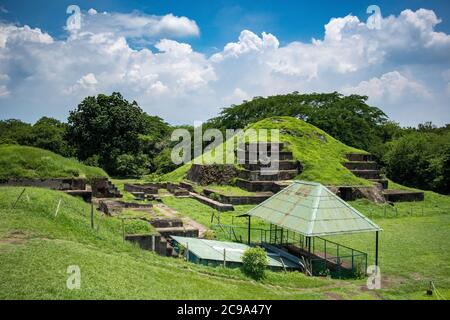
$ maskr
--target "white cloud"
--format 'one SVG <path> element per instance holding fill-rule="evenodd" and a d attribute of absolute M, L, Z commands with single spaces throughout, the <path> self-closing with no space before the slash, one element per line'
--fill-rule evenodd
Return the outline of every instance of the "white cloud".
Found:
<path fill-rule="evenodd" d="M 407 78 L 397 71 L 393 71 L 385 74 L 378 78 L 376 77 L 369 80 L 360 82 L 357 86 L 353 87 L 344 88 L 343 92 L 347 94 L 356 94 L 369 96 L 372 100 L 379 103 L 386 102 L 401 102 L 406 97 L 412 98 L 427 99 L 431 97 L 431 96 L 426 87 L 423 85 Z"/>
<path fill-rule="evenodd" d="M 239 88 L 235 88 L 232 93 L 231 95 L 227 96 L 223 99 L 224 102 L 228 104 L 237 104 L 242 102 L 251 98 L 248 93 L 243 90 Z"/>
<path fill-rule="evenodd" d="M 95 86 L 98 82 L 94 74 L 92 73 L 88 73 L 80 79 L 77 83 L 78 83 L 84 87 L 90 87 Z"/>
<path fill-rule="evenodd" d="M 325 27 L 325 37 L 307 42 L 296 41 L 282 45 L 275 35 L 267 33 L 259 35 L 244 29 L 236 41 L 224 45 L 223 49 L 209 57 L 193 49 L 190 44 L 174 40 L 173 37 L 199 35 L 199 30 L 194 21 L 184 17 L 176 17 L 171 14 L 161 17 L 132 13 L 97 13 L 91 10 L 85 15 L 82 29 L 63 40 L 58 40 L 39 29 L 0 24 L 0 93 L 4 95 L 0 102 L 1 118 L 18 117 L 33 120 L 45 114 L 62 118 L 87 95 L 119 91 L 129 100 L 135 100 L 149 113 L 159 115 L 173 123 L 184 123 L 207 119 L 217 114 L 221 108 L 253 97 L 292 92 L 326 92 L 337 91 L 370 95 L 370 102 L 386 111 L 395 120 L 407 125 L 430 120 L 440 123 L 450 122 L 448 99 L 450 76 L 450 35 L 434 30 L 439 20 L 433 11 L 420 9 L 416 11 L 405 10 L 398 16 L 383 17 L 380 30 L 371 30 L 356 17 L 351 15 L 331 19 Z M 150 39 L 156 49 L 137 49 L 130 44 L 137 38 Z"/>
<path fill-rule="evenodd" d="M 200 32 L 199 28 L 194 20 L 189 19 L 186 17 L 180 17 L 169 14 L 163 16 L 147 15 L 140 12 L 124 13 L 110 13 L 106 12 L 99 14 L 94 8 L 90 8 L 86 14 L 82 14 L 81 26 L 81 30 L 73 30 L 70 32 L 79 33 L 93 33 L 97 34 L 114 31 L 114 35 L 132 38 L 148 38 L 153 39 L 159 37 L 168 37 L 175 38 L 195 36 L 199 36 Z"/>
<path fill-rule="evenodd" d="M 5 85 L 0 85 L 0 98 L 8 96 L 10 93 Z"/>

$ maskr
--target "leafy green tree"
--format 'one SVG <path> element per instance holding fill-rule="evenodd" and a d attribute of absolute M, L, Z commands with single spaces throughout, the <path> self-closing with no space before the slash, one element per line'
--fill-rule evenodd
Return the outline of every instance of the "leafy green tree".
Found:
<path fill-rule="evenodd" d="M 130 175 L 135 176 L 147 173 L 151 167 L 151 159 L 157 156 L 166 145 L 165 141 L 170 132 L 170 126 L 160 118 L 146 114 L 135 101 L 130 102 L 123 98 L 120 93 L 114 93 L 109 96 L 101 94 L 96 97 L 86 97 L 75 110 L 71 111 L 68 120 L 68 126 L 66 138 L 77 151 L 77 155 L 79 159 L 89 163 L 96 162 L 110 174 L 124 176 Z"/>
<path fill-rule="evenodd" d="M 72 156 L 74 152 L 73 148 L 70 147 L 65 139 L 65 136 L 67 128 L 67 124 L 53 118 L 43 117 L 34 124 L 32 128 L 26 144 L 45 149 L 49 150 L 67 157 Z"/>
<path fill-rule="evenodd" d="M 110 96 L 101 94 L 96 97 L 88 97 L 83 100 L 75 110 L 71 111 L 68 120 L 67 140 L 76 148 L 79 159 L 85 160 L 98 154 L 98 163 L 111 174 L 116 174 L 116 158 L 124 154 L 137 155 L 140 151 L 138 135 L 144 133 L 145 128 L 145 124 L 142 110 L 135 101 L 131 103 L 124 99 L 120 93 L 114 93 Z"/>
<path fill-rule="evenodd" d="M 145 174 L 149 173 L 150 163 L 147 155 L 141 154 L 136 155 L 126 154 L 122 154 L 117 157 L 115 161 L 115 174 L 119 176 L 125 177 L 129 177 L 131 176 L 135 177 L 139 177 Z"/>
<path fill-rule="evenodd" d="M 0 121 L 0 143 L 10 143 L 37 147 L 49 150 L 64 156 L 72 156 L 73 152 L 65 139 L 65 133 L 67 128 L 66 124 L 56 119 L 44 117 L 37 121 L 34 125 L 30 125 L 19 120 L 9 119 L 11 120 Z"/>
<path fill-rule="evenodd" d="M 0 143 L 19 144 L 24 144 L 25 141 L 30 134 L 32 127 L 30 124 L 22 122 L 21 120 L 13 119 L 4 120 L 0 121 Z"/>
<path fill-rule="evenodd" d="M 345 96 L 336 92 L 332 93 L 323 93 L 301 94 L 295 92 L 291 94 L 272 96 L 267 98 L 257 97 L 240 105 L 236 105 L 223 109 L 219 116 L 208 121 L 206 127 L 217 127 L 222 129 L 231 128 L 238 129 L 268 117 L 277 116 L 290 116 L 304 120 L 320 128 L 346 144 L 359 148 L 367 149 L 380 140 L 379 126 L 387 122 L 387 117 L 380 109 L 367 105 L 368 96 L 351 95 Z"/>
<path fill-rule="evenodd" d="M 450 172 L 449 168 L 450 160 L 450 132 L 441 135 L 439 134 L 416 131 L 404 135 L 400 138 L 387 143 L 386 148 L 387 150 L 383 157 L 383 161 L 386 167 L 387 176 L 397 182 L 416 188 L 432 190 L 446 194 L 450 194 Z"/>

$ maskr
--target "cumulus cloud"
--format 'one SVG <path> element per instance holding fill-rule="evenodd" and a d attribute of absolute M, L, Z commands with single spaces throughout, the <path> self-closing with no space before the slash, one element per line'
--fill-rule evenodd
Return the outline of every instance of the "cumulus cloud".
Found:
<path fill-rule="evenodd" d="M 107 13 L 109 12 L 98 13 L 93 7 L 87 11 L 87 14 L 82 14 L 81 27 L 79 30 L 71 30 L 71 32 L 78 33 L 86 33 L 86 32 L 98 34 L 113 31 L 115 35 L 131 38 L 146 38 L 153 39 L 159 37 L 166 37 L 177 38 L 195 36 L 199 36 L 200 31 L 195 21 L 183 16 L 179 17 L 172 14 L 168 14 L 163 16 L 149 15 L 137 11 L 130 13 Z"/>
<path fill-rule="evenodd" d="M 427 99 L 431 97 L 431 95 L 425 86 L 407 78 L 397 71 L 393 71 L 385 74 L 378 78 L 376 77 L 369 80 L 360 82 L 357 86 L 345 88 L 342 91 L 347 94 L 356 94 L 369 96 L 372 101 L 376 101 L 377 103 L 388 102 L 399 102 L 404 101 L 404 97 L 408 97 L 411 99 Z"/>
<path fill-rule="evenodd" d="M 406 10 L 398 15 L 382 18 L 380 29 L 370 30 L 364 22 L 351 15 L 331 19 L 324 27 L 324 37 L 306 42 L 296 41 L 282 45 L 274 34 L 266 33 L 259 35 L 249 30 L 243 30 L 236 41 L 225 44 L 221 50 L 209 56 L 194 50 L 190 44 L 176 39 L 181 36 L 197 36 L 200 32 L 194 20 L 169 14 L 162 17 L 131 13 L 100 13 L 91 8 L 83 17 L 82 29 L 69 34 L 65 40 L 54 39 L 42 30 L 26 26 L 0 25 L 0 118 L 19 117 L 32 121 L 45 114 L 65 119 L 69 109 L 74 107 L 87 95 L 119 91 L 130 100 L 136 100 L 149 113 L 159 115 L 173 123 L 191 123 L 195 120 L 205 120 L 215 115 L 223 107 L 259 96 L 292 92 L 327 92 L 336 91 L 368 95 L 371 103 L 381 108 L 395 120 L 407 125 L 430 120 L 440 123 L 450 122 L 448 102 L 450 75 L 450 35 L 434 30 L 440 20 L 433 11 L 421 9 L 416 11 Z M 145 47 L 138 49 L 132 45 L 136 38 L 151 39 L 154 49 Z"/>

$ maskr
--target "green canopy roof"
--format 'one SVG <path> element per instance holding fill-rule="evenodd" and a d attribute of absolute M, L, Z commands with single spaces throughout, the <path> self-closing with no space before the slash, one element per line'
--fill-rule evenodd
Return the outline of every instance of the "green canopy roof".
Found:
<path fill-rule="evenodd" d="M 367 218 L 324 186 L 318 183 L 299 181 L 295 181 L 294 183 L 268 199 L 249 211 L 248 215 L 257 217 L 283 228 L 308 236 L 321 236 L 365 232 L 370 232 L 381 231 L 380 227 Z"/>
<path fill-rule="evenodd" d="M 176 236 L 172 236 L 170 237 L 183 246 L 188 248 L 189 251 L 199 258 L 204 260 L 219 261 L 223 261 L 224 255 L 224 249 L 226 252 L 225 257 L 227 262 L 231 262 L 242 263 L 243 252 L 251 247 L 241 243 L 228 242 L 202 239 Z M 298 268 L 299 264 L 287 259 L 282 259 L 279 254 L 272 252 L 268 252 L 268 266 L 277 267 L 281 268 L 285 266 L 289 268 Z"/>

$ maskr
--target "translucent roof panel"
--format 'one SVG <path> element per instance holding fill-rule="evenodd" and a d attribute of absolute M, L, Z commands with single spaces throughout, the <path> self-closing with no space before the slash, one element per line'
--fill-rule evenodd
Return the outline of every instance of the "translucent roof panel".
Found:
<path fill-rule="evenodd" d="M 299 181 L 295 181 L 294 183 L 252 209 L 246 214 L 260 218 L 266 221 L 286 229 L 297 232 L 306 236 L 321 236 L 354 233 L 381 231 L 380 227 L 336 195 L 324 186 L 318 183 Z"/>
<path fill-rule="evenodd" d="M 231 262 L 242 263 L 242 254 L 250 247 L 246 244 L 203 239 L 174 236 L 170 237 L 183 246 L 188 248 L 188 250 L 200 259 L 216 261 L 223 261 L 224 251 L 225 249 L 225 258 L 227 262 Z M 268 266 L 281 267 L 285 266 L 291 268 L 298 268 L 299 265 L 287 259 L 281 261 L 281 257 L 277 254 L 272 252 L 268 252 Z"/>

